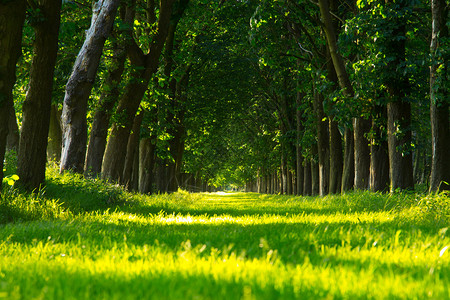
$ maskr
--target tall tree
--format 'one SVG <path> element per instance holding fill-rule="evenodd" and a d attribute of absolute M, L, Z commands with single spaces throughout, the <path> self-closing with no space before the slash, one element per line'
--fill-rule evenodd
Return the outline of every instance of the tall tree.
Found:
<path fill-rule="evenodd" d="M 93 10 L 90 29 L 86 31 L 86 39 L 76 59 L 71 76 L 67 82 L 62 115 L 63 129 L 63 145 L 61 157 L 60 171 L 71 170 L 78 173 L 83 173 L 85 160 L 87 137 L 87 124 L 86 119 L 88 99 L 93 85 L 102 53 L 104 44 L 111 31 L 120 0 L 100 0 L 93 3 Z"/>
<path fill-rule="evenodd" d="M 350 80 L 348 72 L 346 70 L 344 61 L 341 55 L 338 51 L 336 36 L 336 30 L 332 21 L 328 0 L 318 0 L 328 47 L 338 79 L 339 83 L 344 95 L 349 98 L 354 98 L 354 90 Z M 364 133 L 369 129 L 368 121 L 360 117 L 356 117 L 353 122 L 354 136 L 354 144 L 355 174 L 355 189 L 364 189 L 368 188 L 369 181 L 370 155 L 367 139 L 364 137 Z"/>
<path fill-rule="evenodd" d="M 430 191 L 446 190 L 450 189 L 450 157 L 449 153 L 450 147 L 449 103 L 449 69 L 448 65 L 449 51 L 449 44 L 448 40 L 449 36 L 448 20 L 449 6 L 445 0 L 431 0 L 432 16 L 432 37 L 430 47 L 432 58 L 432 64 L 430 70 L 430 109 L 432 132 L 432 160 L 430 182 Z"/>
<path fill-rule="evenodd" d="M 30 2 L 32 15 L 30 20 L 35 32 L 35 38 L 33 44 L 33 58 L 31 68 L 29 85 L 25 101 L 22 109 L 23 115 L 18 158 L 18 167 L 19 183 L 29 190 L 39 189 L 44 182 L 45 178 L 46 156 L 51 105 L 54 71 L 58 46 L 58 37 L 60 21 L 61 0 L 41 0 L 36 2 Z"/>
<path fill-rule="evenodd" d="M 21 45 L 22 29 L 25 17 L 26 5 L 26 0 L 18 0 L 14 1 L 4 1 L 0 2 L 0 184 L 3 179 L 3 174 L 4 158 L 7 140 L 10 114 L 13 109 L 13 104 L 12 91 L 16 77 L 15 73 L 16 69 L 16 63 L 21 53 Z M 1 183 L 0 188 L 1 191 Z"/>
<path fill-rule="evenodd" d="M 385 20 L 386 31 L 387 30 L 382 51 L 386 58 L 384 70 L 384 82 L 389 98 L 387 106 L 388 124 L 388 133 L 390 188 L 392 193 L 398 189 L 414 189 L 411 142 L 411 104 L 407 99 L 409 87 L 408 77 L 404 73 L 406 56 L 406 18 L 409 11 L 409 1 L 405 0 L 393 1 L 395 0 L 387 0 L 384 14 L 388 16 Z"/>
<path fill-rule="evenodd" d="M 135 66 L 132 76 L 126 87 L 119 101 L 116 114 L 121 116 L 121 120 L 113 124 L 111 132 L 104 155 L 102 166 L 102 177 L 114 181 L 120 181 L 123 171 L 127 147 L 127 143 L 135 115 L 138 109 L 140 103 L 148 87 L 150 79 L 157 69 L 159 63 L 159 59 L 165 43 L 169 28 L 173 6 L 176 0 L 160 0 L 158 23 L 157 28 L 152 38 L 146 55 L 142 50 L 133 40 L 127 49 L 131 64 Z M 149 13 L 154 11 L 155 7 L 149 7 Z M 130 38 L 132 38 L 132 34 L 130 30 Z"/>

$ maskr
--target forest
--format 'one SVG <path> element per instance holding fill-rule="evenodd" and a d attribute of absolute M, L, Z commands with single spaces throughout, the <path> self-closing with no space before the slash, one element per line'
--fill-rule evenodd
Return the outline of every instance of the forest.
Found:
<path fill-rule="evenodd" d="M 359 299 L 450 299 L 450 237 L 449 10 L 449 0 L 0 0 L 0 263 L 0 299 Z"/>
<path fill-rule="evenodd" d="M 432 192 L 448 189 L 450 180 L 450 150 L 448 75 L 448 4 L 445 0 L 427 1 L 248 1 L 140 0 L 80 1 L 3 1 L 1 5 L 1 88 L 0 161 L 3 165 L 5 154 L 14 151 L 17 155 L 16 184 L 30 191 L 37 190 L 45 183 L 46 161 L 59 163 L 60 172 L 69 171 L 117 183 L 131 190 L 143 193 L 174 192 L 180 187 L 193 192 L 245 186 L 248 191 L 303 195 L 326 195 L 352 190 L 390 191 L 411 190 L 418 185 Z"/>

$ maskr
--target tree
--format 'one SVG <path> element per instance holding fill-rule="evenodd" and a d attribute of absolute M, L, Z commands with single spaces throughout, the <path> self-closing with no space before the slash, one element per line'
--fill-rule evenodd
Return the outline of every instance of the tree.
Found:
<path fill-rule="evenodd" d="M 23 24 L 25 17 L 26 5 L 26 1 L 22 0 L 18 1 L 4 1 L 0 2 L 0 32 L 3 32 L 0 36 L 0 183 L 3 178 L 3 174 L 4 158 L 9 127 L 9 120 L 13 106 L 12 90 L 15 82 L 16 63 L 21 53 L 21 41 Z"/>
<path fill-rule="evenodd" d="M 430 70 L 430 109 L 432 132 L 432 163 L 430 179 L 430 192 L 434 192 L 440 190 L 450 190 L 450 156 L 448 152 L 450 148 L 449 104 L 449 72 L 448 68 L 449 46 L 449 38 L 448 17 L 449 7 L 445 0 L 431 0 L 432 16 L 432 36 L 430 48 L 432 59 L 432 64 Z"/>
<path fill-rule="evenodd" d="M 29 190 L 38 190 L 45 180 L 46 157 L 47 139 L 49 127 L 54 70 L 58 47 L 58 35 L 60 22 L 61 0 L 43 0 L 38 2 L 32 2 L 30 21 L 34 28 L 35 33 L 35 37 L 33 45 L 33 58 L 31 67 L 30 78 L 27 94 L 22 110 L 23 116 L 18 157 L 18 167 L 19 183 Z"/>
<path fill-rule="evenodd" d="M 78 173 L 83 173 L 85 160 L 87 137 L 87 126 L 86 121 L 87 103 L 95 78 L 102 53 L 104 44 L 109 35 L 112 28 L 116 12 L 121 0 L 101 0 L 94 3 L 90 29 L 86 33 L 86 39 L 79 53 L 74 65 L 72 74 L 67 83 L 62 116 L 63 128 L 63 145 L 61 157 L 60 171 L 71 170 Z"/>
<path fill-rule="evenodd" d="M 102 168 L 102 176 L 106 179 L 120 182 L 123 172 L 128 139 L 136 112 L 143 97 L 148 87 L 150 79 L 157 69 L 161 53 L 163 49 L 168 32 L 171 18 L 173 5 L 176 0 L 161 0 L 159 9 L 158 26 L 148 46 L 148 50 L 146 55 L 133 39 L 131 29 L 129 30 L 130 44 L 127 49 L 129 58 L 131 63 L 134 67 L 131 77 L 119 101 L 116 113 L 122 120 L 113 124 L 112 128 L 103 159 Z M 148 14 L 154 13 L 155 7 L 149 7 Z"/>

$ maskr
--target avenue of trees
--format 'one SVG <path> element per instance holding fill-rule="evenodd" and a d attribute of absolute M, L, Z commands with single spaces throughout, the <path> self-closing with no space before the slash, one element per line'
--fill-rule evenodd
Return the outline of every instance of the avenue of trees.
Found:
<path fill-rule="evenodd" d="M 143 193 L 172 192 L 180 187 L 194 191 L 204 191 L 232 184 L 239 185 L 256 192 L 308 195 L 339 193 L 354 189 L 388 192 L 414 189 L 415 184 L 426 184 L 430 192 L 450 189 L 449 62 L 449 4 L 447 0 L 214 0 L 76 0 L 0 0 L 0 175 L 2 179 L 5 152 L 17 152 L 17 184 L 32 192 L 44 185 L 46 162 L 57 161 L 61 172 L 69 171 L 118 183 L 129 189 Z"/>

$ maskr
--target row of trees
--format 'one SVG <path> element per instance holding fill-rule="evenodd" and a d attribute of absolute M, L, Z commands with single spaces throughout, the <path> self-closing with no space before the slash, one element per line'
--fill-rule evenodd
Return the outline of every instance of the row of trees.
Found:
<path fill-rule="evenodd" d="M 381 191 L 414 188 L 414 183 L 430 179 L 430 190 L 448 189 L 450 180 L 450 158 L 446 153 L 450 147 L 448 88 L 448 5 L 442 0 L 422 1 L 287 1 L 117 0 L 81 1 L 76 2 L 55 0 L 7 1 L 0 2 L 0 62 L 0 160 L 2 164 L 6 147 L 18 151 L 18 183 L 30 190 L 38 189 L 44 182 L 46 157 L 59 161 L 61 173 L 70 170 L 92 178 L 98 176 L 144 193 L 174 191 L 179 187 L 195 190 L 205 190 L 233 183 L 267 193 L 318 194 L 336 193 L 354 188 Z"/>

